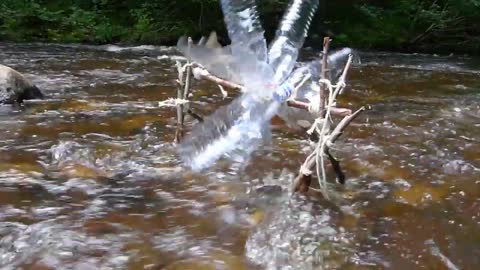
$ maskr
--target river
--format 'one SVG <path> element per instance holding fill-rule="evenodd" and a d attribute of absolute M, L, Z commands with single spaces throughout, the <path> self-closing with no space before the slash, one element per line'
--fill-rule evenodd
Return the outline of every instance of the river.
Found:
<path fill-rule="evenodd" d="M 283 269 L 478 269 L 480 257 L 480 59 L 466 56 L 445 56 L 372 52 L 361 52 L 362 63 L 354 67 L 349 75 L 347 91 L 340 101 L 341 105 L 354 109 L 367 104 L 373 107 L 352 124 L 334 149 L 347 175 L 346 186 L 331 184 L 331 191 L 340 199 L 329 202 L 314 194 L 307 195 L 291 194 L 290 184 L 307 152 L 308 144 L 304 135 L 275 120 L 272 139 L 258 150 L 246 166 L 221 162 L 206 172 L 195 173 L 182 168 L 173 143 L 176 120 L 175 108 L 158 107 L 158 102 L 175 96 L 175 60 L 179 55 L 173 48 L 150 46 L 130 47 L 0 43 L 0 62 L 18 70 L 34 81 L 48 96 L 47 100 L 28 102 L 21 107 L 0 106 L 0 269 Z M 198 82 L 194 84 L 196 110 L 206 116 L 221 104 L 227 104 L 236 94 L 231 92 L 225 100 L 216 86 L 206 82 Z M 305 59 L 314 53 L 307 49 Z"/>

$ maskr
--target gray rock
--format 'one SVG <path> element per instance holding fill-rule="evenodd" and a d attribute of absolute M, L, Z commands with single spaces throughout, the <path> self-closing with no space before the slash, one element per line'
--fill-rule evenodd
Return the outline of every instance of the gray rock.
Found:
<path fill-rule="evenodd" d="M 40 90 L 29 80 L 22 75 L 22 74 L 11 68 L 0 64 L 0 104 L 3 103 L 9 104 L 16 103 L 21 103 L 25 100 L 30 99 L 38 99 L 44 97 Z"/>

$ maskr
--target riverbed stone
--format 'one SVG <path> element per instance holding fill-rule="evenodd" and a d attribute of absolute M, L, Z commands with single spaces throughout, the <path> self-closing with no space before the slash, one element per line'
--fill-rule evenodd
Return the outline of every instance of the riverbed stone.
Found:
<path fill-rule="evenodd" d="M 0 104 L 22 103 L 24 100 L 33 99 L 38 99 L 44 97 L 41 91 L 29 80 L 17 71 L 9 67 L 0 64 Z"/>

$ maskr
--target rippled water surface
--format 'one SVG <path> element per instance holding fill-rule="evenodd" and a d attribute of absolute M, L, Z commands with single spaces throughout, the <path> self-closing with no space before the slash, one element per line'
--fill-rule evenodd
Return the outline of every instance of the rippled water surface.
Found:
<path fill-rule="evenodd" d="M 46 93 L 48 100 L 29 102 L 23 107 L 0 106 L 0 269 L 477 269 L 480 262 L 480 60 L 471 57 L 393 54 L 389 53 L 362 53 L 362 64 L 351 71 L 348 91 L 340 102 L 352 109 L 368 103 L 373 108 L 351 125 L 336 149 L 348 178 L 346 186 L 331 185 L 336 199 L 329 203 L 314 193 L 303 196 L 290 194 L 290 183 L 305 156 L 308 145 L 303 134 L 289 130 L 279 121 L 275 121 L 272 141 L 257 151 L 250 163 L 245 166 L 221 162 L 209 171 L 200 174 L 187 171 L 180 166 L 172 141 L 176 122 L 175 108 L 159 108 L 158 102 L 176 95 L 174 61 L 179 55 L 171 48 L 144 46 L 129 48 L 113 46 L 77 46 L 0 44 L 0 62 L 21 71 Z M 194 86 L 197 113 L 208 114 L 221 104 L 227 103 L 235 93 L 225 100 L 215 85 L 197 82 Z"/>

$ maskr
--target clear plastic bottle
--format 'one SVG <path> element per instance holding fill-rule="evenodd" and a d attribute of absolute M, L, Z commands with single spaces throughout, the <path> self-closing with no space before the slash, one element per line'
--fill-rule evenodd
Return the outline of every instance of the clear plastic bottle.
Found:
<path fill-rule="evenodd" d="M 271 47 L 268 62 L 263 50 L 263 32 L 259 23 L 253 0 L 242 1 L 228 0 L 222 0 L 222 6 L 228 31 L 232 41 L 231 50 L 236 69 L 241 76 L 246 89 L 245 93 L 230 104 L 220 108 L 214 113 L 193 129 L 180 145 L 180 154 L 186 164 L 196 171 L 209 167 L 222 156 L 227 156 L 236 161 L 244 162 L 270 132 L 269 125 L 270 120 L 278 111 L 282 103 L 286 101 L 293 92 L 293 86 L 288 82 L 284 82 L 290 74 L 298 57 L 298 51 L 302 46 L 312 18 L 315 11 L 318 6 L 318 0 L 293 0 L 284 16 L 275 40 Z"/>
<path fill-rule="evenodd" d="M 319 3 L 319 0 L 293 0 L 285 13 L 278 29 L 274 41 L 270 44 L 268 59 L 269 57 L 269 63 L 275 73 L 275 81 L 282 82 L 289 76 L 295 65 L 300 48 L 303 46 L 309 27 Z"/>
<path fill-rule="evenodd" d="M 280 86 L 273 84 L 264 85 L 263 92 L 272 92 L 271 97 L 259 96 L 248 92 L 236 99 L 230 104 L 219 109 L 202 123 L 196 126 L 180 145 L 180 154 L 186 164 L 194 170 L 201 170 L 210 166 L 217 160 L 225 154 L 231 159 L 240 162 L 245 162 L 262 141 L 270 135 L 269 124 L 270 120 L 278 111 L 281 105 L 293 93 L 293 88 L 288 82 Z"/>
<path fill-rule="evenodd" d="M 224 16 L 224 19 L 232 44 L 234 44 L 248 49 L 257 56 L 257 60 L 260 61 L 267 62 L 267 48 L 264 36 L 264 30 L 260 22 L 255 0 L 221 0 L 221 5 Z"/>

